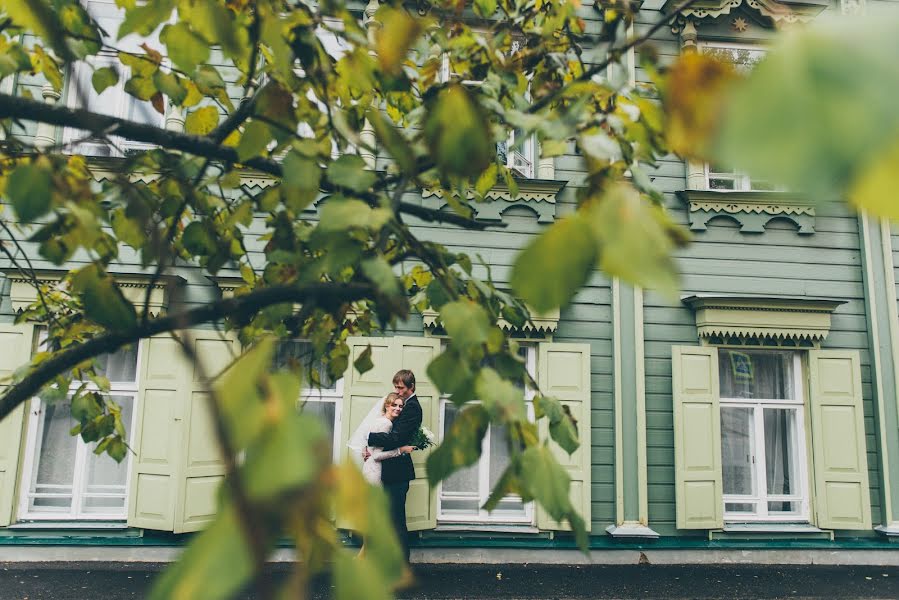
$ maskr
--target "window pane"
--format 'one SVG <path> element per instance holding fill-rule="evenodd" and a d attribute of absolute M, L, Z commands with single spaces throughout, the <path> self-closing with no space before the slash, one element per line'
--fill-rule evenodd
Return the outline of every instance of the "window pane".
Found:
<path fill-rule="evenodd" d="M 753 503 L 733 503 L 729 502 L 725 504 L 725 511 L 729 513 L 743 513 L 754 514 L 756 511 L 756 505 Z"/>
<path fill-rule="evenodd" d="M 443 481 L 442 487 L 443 493 L 464 493 L 475 494 L 474 508 L 477 513 L 478 473 L 477 462 L 476 464 L 457 471 Z M 458 410 L 454 405 L 447 403 L 445 406 L 445 414 L 443 436 L 449 431 L 456 417 Z M 446 501 L 444 501 L 442 506 L 447 507 Z"/>
<path fill-rule="evenodd" d="M 794 399 L 792 370 L 793 354 L 788 352 L 760 351 L 743 351 L 720 349 L 719 354 L 720 393 L 722 398 L 759 399 Z"/>
<path fill-rule="evenodd" d="M 303 388 L 313 388 L 318 387 L 315 381 L 309 382 L 310 371 L 313 378 L 317 378 L 321 389 L 336 389 L 336 384 L 331 379 L 321 361 L 315 358 L 312 344 L 306 340 L 283 340 L 278 344 L 273 361 L 273 365 L 276 369 L 287 368 L 292 370 L 300 369 L 304 380 Z"/>
<path fill-rule="evenodd" d="M 800 502 L 774 501 L 772 502 L 768 502 L 768 509 L 769 513 L 798 513 L 800 510 Z"/>
<path fill-rule="evenodd" d="M 753 408 L 735 408 L 721 406 L 721 419 L 723 493 L 729 495 L 755 495 L 756 491 L 753 469 L 754 445 Z"/>
<path fill-rule="evenodd" d="M 121 382 L 131 382 L 136 381 L 137 365 L 137 346 L 131 346 L 123 348 L 112 354 L 105 354 L 97 357 L 97 369 L 98 373 L 107 377 L 110 381 Z"/>
<path fill-rule="evenodd" d="M 710 176 L 709 179 L 709 189 L 716 190 L 735 190 L 735 184 L 734 180 L 730 179 L 714 178 Z"/>
<path fill-rule="evenodd" d="M 333 402 L 327 402 L 311 400 L 307 400 L 302 405 L 302 412 L 315 416 L 327 430 L 330 440 L 334 439 L 335 422 L 336 412 L 336 404 Z"/>
<path fill-rule="evenodd" d="M 71 417 L 71 403 L 67 401 L 48 405 L 42 404 L 39 432 L 41 437 L 38 443 L 36 473 L 33 493 L 59 495 L 52 498 L 34 498 L 32 504 L 33 508 L 44 508 L 50 510 L 69 509 L 71 505 L 75 458 L 78 439 L 69 433 L 73 423 Z"/>
<path fill-rule="evenodd" d="M 98 455 L 93 452 L 96 444 L 92 443 L 88 446 L 87 461 L 87 473 L 85 483 L 83 508 L 84 512 L 109 513 L 124 509 L 127 473 L 130 457 L 129 453 L 121 463 L 117 462 L 105 453 Z M 121 418 L 126 430 L 126 440 L 131 438 L 131 426 L 134 404 L 134 397 L 117 395 L 110 398 L 122 409 Z"/>
<path fill-rule="evenodd" d="M 791 495 L 799 492 L 797 469 L 796 417 L 797 410 L 764 409 L 764 426 L 767 490 L 769 495 Z"/>

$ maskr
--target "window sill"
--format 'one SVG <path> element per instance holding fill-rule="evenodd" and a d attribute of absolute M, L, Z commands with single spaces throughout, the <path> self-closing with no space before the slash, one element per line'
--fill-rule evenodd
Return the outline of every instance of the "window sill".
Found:
<path fill-rule="evenodd" d="M 472 532 L 518 534 L 538 534 L 542 532 L 539 529 L 531 525 L 523 525 L 492 523 L 440 523 L 432 532 L 439 533 Z"/>
<path fill-rule="evenodd" d="M 764 233 L 769 222 L 774 219 L 785 219 L 794 223 L 800 235 L 810 235 L 815 233 L 815 207 L 807 198 L 794 192 L 770 191 L 735 191 L 685 190 L 677 193 L 678 197 L 687 204 L 690 229 L 694 231 L 705 231 L 709 221 L 717 217 L 728 217 L 740 224 L 740 233 Z"/>
<path fill-rule="evenodd" d="M 814 534 L 827 533 L 826 531 L 807 523 L 733 523 L 725 525 L 722 531 L 726 533 L 812 533 Z"/>
<path fill-rule="evenodd" d="M 94 530 L 115 531 L 126 530 L 130 528 L 125 521 L 70 521 L 48 520 L 46 521 L 26 521 L 18 522 L 7 527 L 6 529 L 14 531 L 37 530 Z"/>

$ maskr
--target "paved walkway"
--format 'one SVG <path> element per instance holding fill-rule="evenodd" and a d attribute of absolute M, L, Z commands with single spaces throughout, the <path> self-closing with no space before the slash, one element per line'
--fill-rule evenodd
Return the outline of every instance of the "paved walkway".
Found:
<path fill-rule="evenodd" d="M 794 600 L 814 598 L 841 599 L 899 599 L 899 567 L 829 566 L 683 565 L 546 566 L 508 565 L 428 565 L 416 566 L 419 583 L 415 589 L 398 594 L 402 600 L 485 599 L 572 600 L 579 599 L 716 599 L 785 598 Z M 111 600 L 144 598 L 162 565 L 150 563 L 0 563 L 0 600 L 81 600 L 96 598 Z M 329 597 L 329 585 L 324 583 L 316 588 L 313 598 L 325 600 Z M 288 568 L 287 564 L 273 566 L 272 579 L 281 579 Z M 241 599 L 252 600 L 252 593 L 246 593 Z"/>

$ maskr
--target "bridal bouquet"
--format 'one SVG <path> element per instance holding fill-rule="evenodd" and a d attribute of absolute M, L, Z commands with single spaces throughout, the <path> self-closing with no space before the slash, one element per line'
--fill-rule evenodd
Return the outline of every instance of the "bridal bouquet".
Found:
<path fill-rule="evenodd" d="M 435 437 L 434 433 L 424 426 L 420 426 L 418 430 L 412 435 L 409 445 L 413 446 L 418 450 L 422 450 L 436 445 Z"/>

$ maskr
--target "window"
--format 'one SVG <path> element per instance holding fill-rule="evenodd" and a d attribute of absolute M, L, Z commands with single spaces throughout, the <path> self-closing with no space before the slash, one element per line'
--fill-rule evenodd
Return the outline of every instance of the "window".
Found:
<path fill-rule="evenodd" d="M 23 480 L 23 492 L 19 513 L 21 519 L 125 520 L 127 508 L 126 496 L 132 452 L 128 452 L 120 464 L 105 454 L 94 454 L 95 443 L 85 443 L 81 438 L 70 434 L 73 424 L 70 401 L 48 404 L 35 397 L 31 402 Z M 108 397 L 122 409 L 122 422 L 126 430 L 126 440 L 130 440 L 134 429 L 135 405 L 138 392 L 138 347 L 128 347 L 113 354 L 100 357 L 98 371 L 110 380 L 111 385 Z M 70 389 L 74 390 L 86 382 L 73 381 Z M 89 387 L 97 388 L 88 382 Z"/>
<path fill-rule="evenodd" d="M 802 368 L 799 352 L 720 349 L 718 355 L 719 364 L 722 476 L 725 520 L 733 522 L 748 521 L 809 521 L 808 481 L 805 446 L 804 393 L 801 378 Z"/>
<path fill-rule="evenodd" d="M 704 176 L 706 189 L 717 191 L 775 191 L 779 189 L 766 181 L 751 178 L 738 170 L 729 170 L 717 165 L 706 163 L 704 167 Z M 765 50 L 751 45 L 732 43 L 705 42 L 700 45 L 700 49 L 703 53 L 711 55 L 722 61 L 731 63 L 738 72 L 746 73 L 752 70 L 765 56 Z"/>
<path fill-rule="evenodd" d="M 275 368 L 288 368 L 295 371 L 299 369 L 303 379 L 299 409 L 318 418 L 328 431 L 333 442 L 333 457 L 336 462 L 340 459 L 340 452 L 338 436 L 340 432 L 340 407 L 343 396 L 343 378 L 336 381 L 331 379 L 321 361 L 315 359 L 311 342 L 307 340 L 289 340 L 279 342 L 273 360 Z"/>
<path fill-rule="evenodd" d="M 497 143 L 497 155 L 500 162 L 520 176 L 526 178 L 535 178 L 536 168 L 537 145 L 535 136 L 525 136 L 521 130 L 513 130 L 506 141 Z M 440 68 L 440 80 L 445 82 L 450 80 L 454 75 L 448 54 L 444 54 Z M 461 80 L 462 84 L 471 87 L 478 87 L 483 82 L 476 80 Z M 511 50 L 513 54 L 519 50 L 519 42 L 513 40 Z M 473 33 L 482 35 L 486 33 L 482 31 Z"/>
<path fill-rule="evenodd" d="M 121 64 L 115 52 L 106 50 L 84 62 L 78 62 L 72 69 L 65 103 L 70 106 L 80 106 L 90 111 L 151 125 L 162 126 L 164 119 L 148 102 L 141 101 L 127 94 L 123 88 L 130 76 L 130 70 Z M 103 139 L 87 137 L 87 132 L 67 127 L 63 132 L 62 143 L 70 145 L 70 151 L 93 156 L 119 156 L 132 150 L 146 149 L 150 146 L 110 135 L 111 144 Z M 120 24 L 124 17 L 124 11 L 112 0 L 89 0 L 84 3 L 86 9 L 111 38 L 115 39 Z M 119 81 L 98 95 L 92 84 L 92 77 L 95 70 L 104 67 L 112 67 L 119 70 Z M 139 45 L 145 41 L 155 48 L 160 48 L 160 44 L 152 37 L 145 40 L 129 34 L 116 46 L 122 50 L 143 53 Z"/>
<path fill-rule="evenodd" d="M 509 458 L 505 432 L 503 428 L 490 425 L 482 443 L 482 453 L 478 463 L 455 472 L 441 483 L 438 496 L 438 520 L 442 522 L 488 523 L 534 523 L 533 503 L 525 504 L 518 495 L 509 495 L 502 499 L 491 514 L 482 508 L 493 488 L 509 464 Z M 450 401 L 444 397 L 441 401 L 441 431 L 443 436 L 452 425 L 460 410 Z M 528 372 L 533 376 L 536 372 L 536 348 L 532 346 L 522 346 L 522 355 L 526 361 Z M 526 390 L 529 418 L 533 419 L 533 408 L 530 402 L 532 391 Z"/>

